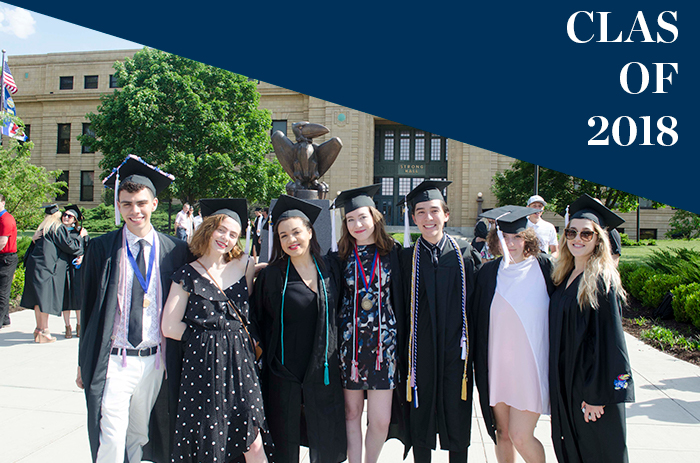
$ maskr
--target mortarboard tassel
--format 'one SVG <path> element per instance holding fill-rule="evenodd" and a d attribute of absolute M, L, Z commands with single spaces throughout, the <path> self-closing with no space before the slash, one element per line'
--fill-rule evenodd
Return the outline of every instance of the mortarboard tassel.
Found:
<path fill-rule="evenodd" d="M 270 262 L 272 254 L 273 240 L 273 235 L 272 216 L 272 212 L 270 211 L 268 215 L 268 263 Z"/>
<path fill-rule="evenodd" d="M 506 215 L 511 214 L 508 212 L 495 219 L 497 234 L 501 248 L 502 254 L 503 254 L 504 268 L 506 268 L 510 265 L 511 257 L 505 241 L 504 236 L 498 225 L 498 220 Z"/>
<path fill-rule="evenodd" d="M 411 246 L 411 239 L 409 226 L 408 207 L 408 203 L 405 198 L 404 211 L 404 240 L 403 245 L 405 249 Z"/>
<path fill-rule="evenodd" d="M 246 237 L 245 254 L 250 254 L 251 246 L 251 227 L 250 220 L 248 220 L 248 226 L 246 232 Z"/>
<path fill-rule="evenodd" d="M 335 200 L 332 205 L 330 210 L 331 220 L 331 252 L 338 252 L 337 236 L 336 227 L 336 213 Z"/>
<path fill-rule="evenodd" d="M 119 177 L 119 173 L 117 169 L 116 174 L 114 192 L 114 198 L 115 220 L 115 226 L 120 226 L 120 218 L 121 220 L 120 213 L 118 207 L 118 203 Z"/>
<path fill-rule="evenodd" d="M 564 218 L 565 222 L 565 227 L 567 227 L 569 223 L 569 205 L 567 205 L 565 214 Z"/>

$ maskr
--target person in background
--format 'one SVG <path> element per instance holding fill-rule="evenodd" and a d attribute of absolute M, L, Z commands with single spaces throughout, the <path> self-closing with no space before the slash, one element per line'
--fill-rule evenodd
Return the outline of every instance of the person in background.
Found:
<path fill-rule="evenodd" d="M 257 259 L 260 255 L 262 239 L 262 232 L 265 219 L 263 216 L 262 209 L 257 206 L 254 211 L 255 218 L 253 224 L 253 229 L 254 233 L 252 237 L 253 242 L 252 251 L 252 255 Z"/>
<path fill-rule="evenodd" d="M 614 264 L 617 269 L 621 255 L 622 249 L 622 243 L 621 236 L 617 229 L 613 228 L 608 231 L 609 239 L 611 247 L 611 252 Z"/>
<path fill-rule="evenodd" d="M 504 206 L 485 212 L 482 216 L 497 219 L 498 227 L 488 235 L 489 248 L 502 257 L 484 264 L 477 274 L 473 311 L 475 346 L 475 373 L 483 417 L 488 432 L 496 445 L 496 456 L 499 463 L 515 462 L 515 449 L 526 462 L 542 463 L 546 460 L 543 445 L 533 434 L 540 414 L 549 414 L 550 407 L 548 367 L 549 363 L 548 349 L 549 295 L 554 289 L 550 274 L 552 265 L 550 258 L 541 252 L 536 232 L 527 226 L 527 216 L 531 214 L 531 209 L 520 206 Z"/>
<path fill-rule="evenodd" d="M 533 195 L 528 200 L 527 207 L 535 209 L 537 211 L 528 217 L 528 227 L 534 229 L 537 234 L 540 244 L 541 251 L 545 253 L 551 253 L 553 258 L 558 257 L 558 243 L 556 230 L 553 224 L 542 219 L 542 215 L 547 204 L 545 200 L 540 195 Z"/>
<path fill-rule="evenodd" d="M 203 220 L 202 214 L 201 211 L 201 206 L 197 208 L 196 207 L 195 212 L 196 212 L 193 219 L 193 230 L 196 231 L 198 227 L 202 224 Z"/>
<path fill-rule="evenodd" d="M 341 238 L 338 245 L 343 273 L 342 301 L 339 314 L 340 344 L 340 364 L 345 400 L 345 413 L 349 463 L 375 463 L 378 459 L 392 423 L 392 402 L 407 415 L 405 404 L 405 383 L 398 384 L 406 375 L 405 341 L 406 337 L 403 291 L 399 258 L 402 247 L 387 234 L 382 213 L 377 209 L 372 197 L 378 193 L 381 184 L 343 191 L 335 198 L 335 206 L 344 209 Z M 364 437 L 365 457 L 363 461 L 363 438 L 361 424 L 365 401 L 367 395 L 367 430 Z M 398 435 L 391 437 L 398 437 L 407 444 L 407 436 Z M 405 419 L 401 412 L 394 421 Z"/>
<path fill-rule="evenodd" d="M 182 370 L 178 373 L 180 388 L 172 455 L 174 462 L 229 462 L 244 454 L 247 462 L 267 462 L 263 445 L 263 434 L 271 447 L 267 430 L 260 386 L 255 361 L 255 350 L 247 326 L 249 322 L 249 297 L 253 288 L 254 260 L 240 249 L 239 238 L 248 224 L 246 199 L 201 199 L 200 204 L 205 216 L 202 226 L 195 233 L 189 247 L 197 260 L 182 267 L 172 276 L 174 282 L 164 309 L 162 329 L 165 336 L 183 343 L 183 357 Z"/>
<path fill-rule="evenodd" d="M 273 236 L 271 263 L 259 272 L 254 289 L 254 324 L 263 348 L 263 393 L 267 420 L 275 447 L 273 460 L 278 463 L 299 462 L 300 445 L 309 446 L 309 458 L 312 463 L 337 463 L 346 459 L 346 440 L 345 411 L 338 355 L 337 309 L 341 285 L 341 271 L 336 258 L 320 256 L 320 248 L 312 224 L 322 210 L 318 205 L 282 194 L 272 210 Z"/>
<path fill-rule="evenodd" d="M 0 194 L 0 328 L 11 325 L 11 320 L 9 314 L 9 304 L 11 292 L 11 288 L 14 275 L 18 263 L 17 250 L 17 228 L 15 219 L 6 209 L 6 199 L 4 195 Z"/>
<path fill-rule="evenodd" d="M 82 241 L 83 254 L 73 257 L 67 267 L 68 274 L 67 276 L 63 302 L 63 316 L 65 324 L 65 338 L 68 339 L 72 338 L 72 328 L 70 322 L 70 315 L 71 311 L 75 311 L 76 317 L 76 336 L 79 337 L 80 333 L 80 306 L 83 293 L 81 268 L 83 257 L 89 243 L 89 237 L 86 229 L 81 226 L 83 218 L 80 208 L 76 205 L 65 206 L 65 210 L 61 218 L 62 223 L 68 230 L 71 236 Z"/>
<path fill-rule="evenodd" d="M 492 230 L 495 226 L 495 220 L 486 218 L 481 218 L 477 223 L 474 230 L 474 237 L 471 243 L 472 247 L 479 253 L 483 262 L 494 259 L 494 255 L 490 252 L 486 239 L 490 230 Z"/>
<path fill-rule="evenodd" d="M 183 206 L 181 211 L 177 213 L 175 221 L 175 233 L 177 238 L 187 242 L 187 234 L 190 227 L 190 207 L 189 203 L 185 202 Z"/>
<path fill-rule="evenodd" d="M 165 342 L 161 330 L 162 308 L 170 288 L 172 274 L 188 261 L 187 243 L 156 231 L 151 223 L 151 216 L 158 206 L 157 194 L 168 187 L 174 178 L 130 154 L 114 172 L 103 181 L 105 186 L 116 190 L 118 211 L 126 223 L 123 227 L 92 240 L 82 265 L 84 290 L 81 319 L 82 323 L 76 384 L 85 389 L 87 408 L 87 428 L 93 461 L 120 463 L 126 461 L 139 462 L 143 459 L 160 463 L 169 461 L 172 430 L 168 412 L 168 388 L 164 383 L 163 366 L 170 360 L 165 357 Z M 177 343 L 173 340 L 166 351 L 180 353 Z"/>
<path fill-rule="evenodd" d="M 450 217 L 442 192 L 451 182 L 426 180 L 411 191 L 405 199 L 411 209 L 412 217 L 422 234 L 413 247 L 402 250 L 402 277 L 407 291 L 404 296 L 409 307 L 408 370 L 407 400 L 411 402 L 409 422 L 415 463 L 431 462 L 431 450 L 436 448 L 436 438 L 439 433 L 441 449 L 449 451 L 450 463 L 466 462 L 470 442 L 473 382 L 470 322 L 468 318 L 473 297 L 475 274 L 481 263 L 479 255 L 468 243 L 463 248 L 443 230 Z"/>
<path fill-rule="evenodd" d="M 609 239 L 606 230 L 617 227 L 623 222 L 621 218 L 590 196 L 584 194 L 569 206 L 570 220 L 562 235 L 560 257 L 555 261 L 552 276 L 557 287 L 550 299 L 550 383 L 552 440 L 558 461 L 590 463 L 607 462 L 627 462 L 625 402 L 634 402 L 634 385 L 621 322 L 623 305 L 626 301 L 626 294 L 611 255 Z"/>
<path fill-rule="evenodd" d="M 26 260 L 25 275 L 25 283 L 20 306 L 34 309 L 37 327 L 34 332 L 34 340 L 38 343 L 50 343 L 56 340 L 49 332 L 48 323 L 49 314 L 59 316 L 62 311 L 69 263 L 76 257 L 83 254 L 83 240 L 76 235 L 72 235 L 61 220 L 62 215 L 58 206 L 54 204 L 45 208 L 45 218 L 39 226 L 33 237 L 33 248 Z"/>

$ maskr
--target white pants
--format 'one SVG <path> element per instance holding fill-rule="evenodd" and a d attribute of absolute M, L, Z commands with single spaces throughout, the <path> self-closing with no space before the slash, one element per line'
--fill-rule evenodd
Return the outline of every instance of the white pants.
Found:
<path fill-rule="evenodd" d="M 127 357 L 126 366 L 122 366 L 122 355 L 110 355 L 104 393 L 102 398 L 100 428 L 100 443 L 97 456 L 97 463 L 124 463 L 125 450 L 130 463 L 141 462 L 142 448 L 149 440 L 149 425 L 150 415 L 161 387 L 163 376 L 163 369 L 155 369 L 155 363 L 157 354 L 146 357 Z"/>

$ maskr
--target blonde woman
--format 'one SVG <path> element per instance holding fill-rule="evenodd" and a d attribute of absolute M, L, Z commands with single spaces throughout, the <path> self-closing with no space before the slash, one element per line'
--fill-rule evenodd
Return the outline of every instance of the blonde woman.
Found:
<path fill-rule="evenodd" d="M 625 403 L 634 401 L 633 381 L 621 321 L 621 306 L 626 302 L 626 296 L 610 252 L 610 245 L 606 228 L 612 229 L 623 222 L 621 218 L 590 196 L 584 195 L 569 206 L 571 217 L 560 241 L 560 254 L 553 268 L 553 280 L 557 287 L 551 298 L 550 309 L 550 392 L 552 411 L 552 438 L 557 459 L 561 462 L 627 462 L 625 415 Z"/>
<path fill-rule="evenodd" d="M 34 340 L 38 343 L 50 343 L 56 340 L 50 333 L 48 327 L 48 314 L 61 315 L 68 267 L 73 258 L 83 254 L 83 240 L 77 235 L 71 234 L 61 220 L 62 215 L 57 205 L 52 205 L 45 208 L 46 215 L 34 235 L 32 249 L 25 262 L 25 284 L 20 306 L 30 308 L 34 308 L 37 326 L 34 332 Z"/>
<path fill-rule="evenodd" d="M 484 264 L 477 274 L 473 312 L 474 327 L 475 373 L 482 411 L 487 430 L 496 445 L 496 456 L 499 463 L 515 461 L 515 450 L 529 463 L 544 463 L 545 457 L 543 445 L 533 434 L 541 414 L 550 414 L 548 373 L 549 355 L 548 328 L 550 295 L 555 288 L 551 280 L 551 262 L 548 256 L 540 252 L 539 240 L 535 231 L 527 226 L 527 217 L 533 212 L 529 208 L 518 206 L 504 206 L 481 214 L 490 219 L 497 219 L 497 229 L 492 229 L 487 236 L 488 247 L 494 254 L 503 256 Z"/>

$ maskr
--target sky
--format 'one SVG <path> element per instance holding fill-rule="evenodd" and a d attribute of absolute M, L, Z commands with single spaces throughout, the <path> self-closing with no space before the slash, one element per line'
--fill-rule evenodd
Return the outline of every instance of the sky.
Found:
<path fill-rule="evenodd" d="M 5 3 L 0 2 L 0 48 L 5 49 L 9 57 L 16 55 L 39 54 L 62 52 L 126 49 L 141 49 L 142 45 L 53 18 Z"/>

